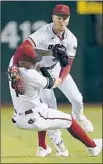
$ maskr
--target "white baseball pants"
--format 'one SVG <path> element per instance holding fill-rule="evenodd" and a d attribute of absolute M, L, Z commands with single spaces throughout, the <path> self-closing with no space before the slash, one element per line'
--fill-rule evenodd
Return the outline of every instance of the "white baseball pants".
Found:
<path fill-rule="evenodd" d="M 49 109 L 46 104 L 42 104 L 41 102 L 41 107 L 37 107 L 32 109 L 33 113 L 28 114 L 22 113 L 14 113 L 13 118 L 14 121 L 16 126 L 23 129 L 29 129 L 38 131 L 47 130 L 52 130 L 57 129 L 68 128 L 70 127 L 72 122 L 72 118 L 71 115 L 69 115 L 60 111 L 53 109 Z"/>

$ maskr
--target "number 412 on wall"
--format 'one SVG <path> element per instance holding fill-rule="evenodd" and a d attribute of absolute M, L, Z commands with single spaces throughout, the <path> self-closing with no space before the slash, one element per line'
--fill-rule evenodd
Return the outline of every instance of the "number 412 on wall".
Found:
<path fill-rule="evenodd" d="M 34 31 L 38 29 L 44 25 L 48 23 L 43 20 L 38 20 L 40 21 L 35 21 L 32 25 L 30 21 L 25 21 L 21 24 L 17 25 L 19 24 L 15 21 L 11 21 L 7 23 L 1 33 L 1 43 L 7 43 L 9 47 L 9 48 L 14 49 L 19 45 L 17 44 L 21 41 L 24 41 L 31 33 L 31 31 Z M 20 34 L 20 35 L 18 34 L 19 32 Z"/>

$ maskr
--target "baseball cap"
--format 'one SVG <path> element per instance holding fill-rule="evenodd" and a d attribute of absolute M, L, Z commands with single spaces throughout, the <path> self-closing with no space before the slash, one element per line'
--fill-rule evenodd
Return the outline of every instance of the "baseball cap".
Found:
<path fill-rule="evenodd" d="M 23 60 L 32 62 L 35 63 L 33 62 L 37 62 L 41 61 L 42 57 L 41 56 L 36 54 L 36 52 L 33 48 L 32 46 L 28 45 L 22 45 L 21 50 L 20 57 L 19 55 L 19 60 Z"/>
<path fill-rule="evenodd" d="M 70 10 L 69 6 L 61 4 L 57 5 L 56 5 L 53 11 L 53 15 L 64 16 L 69 16 L 70 14 Z"/>

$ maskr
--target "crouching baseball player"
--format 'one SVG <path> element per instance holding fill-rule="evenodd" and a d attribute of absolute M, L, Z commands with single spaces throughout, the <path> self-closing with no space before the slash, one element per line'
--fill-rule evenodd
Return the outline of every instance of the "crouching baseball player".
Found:
<path fill-rule="evenodd" d="M 47 104 L 41 102 L 40 97 L 40 89 L 48 89 L 53 88 L 54 84 L 54 82 L 47 70 L 46 71 L 45 67 L 40 68 L 42 73 L 42 75 L 38 72 L 36 70 L 36 62 L 38 61 L 36 53 L 34 52 L 33 56 L 26 53 L 26 50 L 25 53 L 19 56 L 18 65 L 18 67 L 14 66 L 12 66 L 13 58 L 13 56 L 10 62 L 8 71 L 9 73 L 9 83 L 10 91 L 14 108 L 14 113 L 12 117 L 12 121 L 18 128 L 23 129 L 28 129 L 38 131 L 42 131 L 60 129 L 65 129 L 75 138 L 82 142 L 87 148 L 89 152 L 90 156 L 97 156 L 100 152 L 102 149 L 102 139 L 94 139 L 93 141 L 79 125 L 71 115 L 62 112 L 54 109 L 50 110 L 47 105 Z M 42 152 L 42 156 L 46 156 L 51 153 L 51 149 L 50 147 L 46 147 Z M 23 49 L 27 48 L 28 47 L 24 46 Z M 31 50 L 31 45 L 30 48 Z"/>

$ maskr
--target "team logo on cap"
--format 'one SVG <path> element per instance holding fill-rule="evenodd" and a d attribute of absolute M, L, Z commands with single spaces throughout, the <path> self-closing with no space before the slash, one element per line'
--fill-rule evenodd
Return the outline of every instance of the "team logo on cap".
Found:
<path fill-rule="evenodd" d="M 60 11 L 63 12 L 65 12 L 65 6 L 63 6 Z"/>

